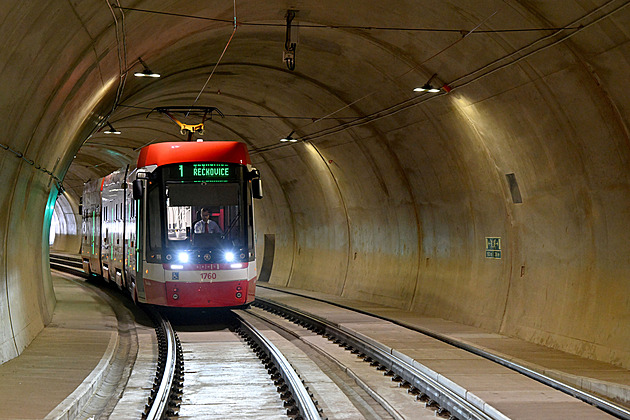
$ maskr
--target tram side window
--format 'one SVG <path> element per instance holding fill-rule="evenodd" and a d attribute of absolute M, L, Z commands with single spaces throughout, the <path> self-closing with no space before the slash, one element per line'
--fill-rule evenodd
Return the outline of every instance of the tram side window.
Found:
<path fill-rule="evenodd" d="M 148 242 L 150 250 L 154 251 L 161 252 L 161 231 L 160 210 L 159 189 L 156 185 L 148 190 L 147 205 L 147 215 L 148 237 Z"/>

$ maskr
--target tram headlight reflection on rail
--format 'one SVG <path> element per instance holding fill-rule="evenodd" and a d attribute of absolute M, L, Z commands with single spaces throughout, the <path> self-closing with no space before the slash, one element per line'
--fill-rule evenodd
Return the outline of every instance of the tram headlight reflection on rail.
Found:
<path fill-rule="evenodd" d="M 188 263 L 190 257 L 188 253 L 184 252 L 180 252 L 178 255 L 178 261 L 181 263 Z"/>

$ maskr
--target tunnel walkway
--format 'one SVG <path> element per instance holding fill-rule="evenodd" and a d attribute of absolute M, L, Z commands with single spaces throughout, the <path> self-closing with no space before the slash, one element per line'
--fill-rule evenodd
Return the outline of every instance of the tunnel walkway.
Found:
<path fill-rule="evenodd" d="M 118 341 L 117 319 L 113 309 L 104 301 L 89 290 L 67 279 L 62 274 L 52 273 L 53 285 L 57 301 L 52 320 L 30 344 L 20 356 L 0 365 L 0 419 L 74 418 L 78 408 L 92 393 L 92 389 L 98 386 L 105 374 L 115 351 Z"/>

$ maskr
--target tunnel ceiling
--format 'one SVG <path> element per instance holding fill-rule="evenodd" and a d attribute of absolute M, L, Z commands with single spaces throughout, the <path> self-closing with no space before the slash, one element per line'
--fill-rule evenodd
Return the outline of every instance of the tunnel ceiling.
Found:
<path fill-rule="evenodd" d="M 218 107 L 226 117 L 212 116 L 201 139 L 241 139 L 248 144 L 256 161 L 273 160 L 292 155 L 305 141 L 324 149 L 375 136 L 385 141 L 388 132 L 411 121 L 424 126 L 440 125 L 439 115 L 451 112 L 462 92 L 473 101 L 480 101 L 530 82 L 557 69 L 545 67 L 543 51 L 556 43 L 566 43 L 568 51 L 580 55 L 579 43 L 590 45 L 606 32 L 589 26 L 600 20 L 615 21 L 618 5 L 602 1 L 545 2 L 537 1 L 468 1 L 446 2 L 420 1 L 320 1 L 316 2 L 252 1 L 118 1 L 111 8 L 103 2 L 88 8 L 84 2 L 71 2 L 71 8 L 63 8 L 69 22 L 79 21 L 92 40 L 91 53 L 103 60 L 109 55 L 110 74 L 102 74 L 103 81 L 117 76 L 117 100 L 111 115 L 100 115 L 102 125 L 107 119 L 122 135 L 104 135 L 105 126 L 85 140 L 64 180 L 65 188 L 79 195 L 83 183 L 134 161 L 138 148 L 150 142 L 184 140 L 177 126 L 165 116 L 150 109 L 162 106 L 200 105 Z M 296 41 L 295 70 L 289 70 L 283 60 L 288 10 L 294 10 L 292 41 Z M 412 90 L 426 83 L 435 74 L 432 85 L 451 87 L 451 93 L 417 93 Z M 162 74 L 160 79 L 133 77 L 133 73 L 143 69 L 138 56 L 154 71 Z M 426 142 L 440 135 L 433 129 L 420 130 Z M 282 144 L 278 141 L 292 132 L 298 143 Z M 541 65 L 533 71 L 523 58 Z M 189 118 L 189 123 L 198 123 L 200 118 Z"/>

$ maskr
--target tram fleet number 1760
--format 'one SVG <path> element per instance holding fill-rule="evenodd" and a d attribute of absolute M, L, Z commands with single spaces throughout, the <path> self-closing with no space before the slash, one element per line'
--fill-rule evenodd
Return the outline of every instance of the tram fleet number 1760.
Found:
<path fill-rule="evenodd" d="M 136 302 L 175 307 L 235 307 L 248 305 L 254 300 L 257 277 L 254 212 L 254 199 L 262 198 L 262 188 L 259 171 L 252 167 L 246 144 L 233 141 L 213 141 L 209 142 L 166 142 L 152 144 L 142 148 L 135 168 L 127 167 L 85 184 L 83 196 L 82 261 L 85 272 L 102 277 L 129 291 Z"/>

